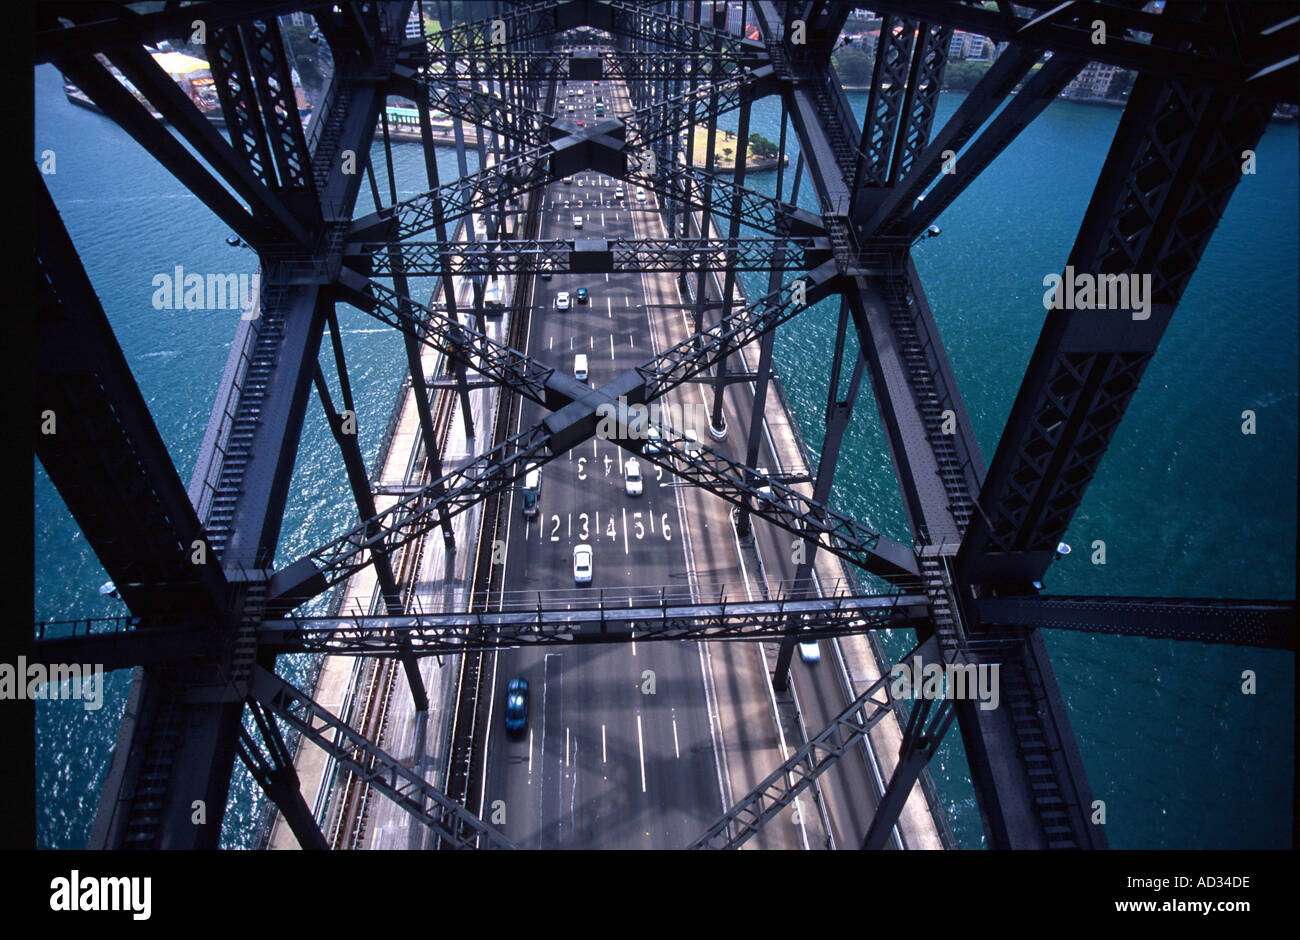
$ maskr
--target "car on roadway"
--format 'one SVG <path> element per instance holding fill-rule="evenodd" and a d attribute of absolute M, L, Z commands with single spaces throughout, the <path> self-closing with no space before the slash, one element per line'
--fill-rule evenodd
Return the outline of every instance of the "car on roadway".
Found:
<path fill-rule="evenodd" d="M 568 291 L 559 291 L 555 300 L 555 308 L 558 310 L 566 310 L 570 309 L 570 295 Z"/>
<path fill-rule="evenodd" d="M 684 434 L 685 442 L 685 450 L 688 456 L 694 458 L 699 456 L 700 452 L 700 447 L 698 435 L 695 429 L 687 429 Z"/>
<path fill-rule="evenodd" d="M 585 382 L 588 377 L 588 359 L 586 354 L 579 353 L 575 356 L 574 373 L 575 379 Z"/>
<path fill-rule="evenodd" d="M 552 276 L 554 265 L 550 259 L 546 259 L 542 264 L 540 272 L 541 279 L 550 280 Z"/>
<path fill-rule="evenodd" d="M 573 214 L 573 224 L 575 228 L 580 229 L 583 227 L 583 220 L 581 214 Z"/>
<path fill-rule="evenodd" d="M 630 496 L 637 496 L 643 493 L 643 481 L 638 461 L 634 458 L 628 458 L 625 464 L 624 472 L 625 478 L 625 493 Z"/>
<path fill-rule="evenodd" d="M 524 479 L 522 512 L 527 519 L 537 516 L 539 512 L 539 500 L 541 481 L 541 467 L 533 466 L 527 472 Z"/>
<path fill-rule="evenodd" d="M 574 180 L 573 176 L 569 175 L 564 178 L 564 183 L 568 184 L 572 184 Z"/>
<path fill-rule="evenodd" d="M 763 483 L 758 489 L 758 493 L 761 499 L 765 501 L 771 501 L 773 498 L 773 492 L 769 484 Z M 770 475 L 767 467 L 758 467 L 758 473 L 764 476 Z"/>
<path fill-rule="evenodd" d="M 636 191 L 636 199 L 638 202 L 643 203 L 646 201 L 646 193 L 644 188 L 638 187 Z"/>
<path fill-rule="evenodd" d="M 623 187 L 619 186 L 617 189 L 615 194 L 616 198 L 621 200 L 625 198 L 625 192 Z"/>
<path fill-rule="evenodd" d="M 654 425 L 649 425 L 646 430 L 645 438 L 646 442 L 644 449 L 645 453 L 657 454 L 662 452 L 661 436 L 659 431 Z"/>
<path fill-rule="evenodd" d="M 576 290 L 575 297 L 577 304 L 586 304 L 589 299 L 589 295 L 588 291 L 585 287 L 581 287 Z"/>
<path fill-rule="evenodd" d="M 820 661 L 820 650 L 817 640 L 812 640 L 799 643 L 799 650 L 802 661 L 806 663 L 816 663 Z"/>
<path fill-rule="evenodd" d="M 506 689 L 505 718 L 505 726 L 508 732 L 515 733 L 522 732 L 527 723 L 529 691 L 528 682 L 519 676 L 509 681 Z"/>
<path fill-rule="evenodd" d="M 592 582 L 593 562 L 593 554 L 591 545 L 584 543 L 575 546 L 573 552 L 573 571 L 575 583 L 582 584 L 588 584 Z"/>

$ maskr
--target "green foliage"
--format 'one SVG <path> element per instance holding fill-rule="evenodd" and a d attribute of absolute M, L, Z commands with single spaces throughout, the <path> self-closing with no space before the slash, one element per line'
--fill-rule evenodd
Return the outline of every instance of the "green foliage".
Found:
<path fill-rule="evenodd" d="M 965 62 L 953 62 L 948 64 L 944 76 L 944 85 L 947 89 L 957 91 L 971 91 L 991 67 L 991 63 Z"/>
<path fill-rule="evenodd" d="M 833 64 L 839 76 L 841 83 L 845 85 L 864 85 L 869 84 L 871 79 L 872 59 L 865 51 L 851 47 L 846 47 L 837 51 L 832 58 Z"/>
<path fill-rule="evenodd" d="M 762 158 L 772 158 L 777 156 L 778 152 L 777 144 L 759 133 L 752 133 L 749 138 L 749 144 L 752 155 Z"/>

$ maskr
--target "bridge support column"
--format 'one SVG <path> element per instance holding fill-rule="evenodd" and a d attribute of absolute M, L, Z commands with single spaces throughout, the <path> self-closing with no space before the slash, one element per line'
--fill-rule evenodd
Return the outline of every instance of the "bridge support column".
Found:
<path fill-rule="evenodd" d="M 843 439 L 856 399 L 865 367 L 865 359 L 859 349 L 846 400 L 837 401 L 847 325 L 847 303 L 842 300 L 836 346 L 828 394 L 827 417 L 827 432 L 818 466 L 813 498 L 815 504 L 824 505 L 828 499 Z M 789 668 L 797 635 L 791 631 L 782 640 L 776 668 L 773 677 L 773 685 L 778 690 L 787 689 Z M 811 575 L 818 545 L 805 539 L 806 557 L 796 570 L 795 589 L 802 597 L 812 590 Z"/>
<path fill-rule="evenodd" d="M 900 760 L 873 817 L 867 834 L 862 845 L 862 849 L 883 849 L 896 823 L 906 800 L 922 771 L 932 758 L 956 715 L 952 700 L 947 698 L 942 700 L 927 728 L 925 723 L 932 706 L 931 699 L 921 698 L 916 701 L 909 716 L 900 751 Z"/>
<path fill-rule="evenodd" d="M 739 235 L 742 190 L 746 176 L 748 141 L 752 101 L 748 95 L 742 99 L 738 124 L 734 177 L 735 189 L 730 210 L 730 219 L 727 238 L 732 245 Z M 723 408 L 727 371 L 728 351 L 724 349 L 724 354 L 716 366 L 710 432 L 717 440 L 725 439 L 727 430 Z M 721 315 L 724 319 L 732 314 L 736 275 L 736 251 L 728 248 L 723 290 Z"/>
<path fill-rule="evenodd" d="M 377 513 L 359 447 L 357 433 L 346 433 L 342 416 L 335 412 L 331 397 L 318 362 L 314 370 L 313 379 L 324 407 L 329 425 L 342 453 L 347 474 L 361 520 L 374 520 Z M 400 615 L 404 610 L 388 551 L 379 545 L 371 549 L 375 570 L 387 612 L 391 615 Z M 411 651 L 408 640 L 403 642 L 399 658 L 407 675 L 416 709 L 424 712 L 428 706 L 427 696 L 415 657 Z M 376 523 L 372 531 L 376 533 L 380 530 Z M 345 365 L 339 359 L 339 367 L 342 371 Z"/>
<path fill-rule="evenodd" d="M 294 767 L 293 760 L 273 717 L 267 714 L 259 702 L 249 699 L 248 707 L 266 745 L 265 754 L 244 726 L 240 724 L 236 752 L 259 785 L 280 811 L 303 850 L 328 850 L 329 846 L 301 793 L 299 778 Z"/>

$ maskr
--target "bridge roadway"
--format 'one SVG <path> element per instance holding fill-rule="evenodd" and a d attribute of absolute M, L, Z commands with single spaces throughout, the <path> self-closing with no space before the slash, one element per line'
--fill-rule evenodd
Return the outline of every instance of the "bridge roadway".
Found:
<path fill-rule="evenodd" d="M 822 663 L 793 663 L 794 695 L 806 714 L 802 723 L 778 707 L 769 679 L 776 643 L 657 643 L 501 651 L 490 658 L 492 700 L 478 813 L 524 848 L 683 848 L 728 806 L 772 772 L 805 739 L 804 726 L 815 733 L 877 674 L 863 637 L 822 643 Z M 627 451 L 595 439 L 544 466 L 539 516 L 525 520 L 518 488 L 505 498 L 508 529 L 503 591 L 574 590 L 572 548 L 585 539 L 594 550 L 593 594 L 603 586 L 688 585 L 706 592 L 711 583 L 744 584 L 751 597 L 761 597 L 764 581 L 792 577 L 788 533 L 755 519 L 755 541 L 743 544 L 735 536 L 729 504 L 642 461 L 644 495 L 626 496 L 621 471 Z M 693 332 L 675 274 L 576 274 L 556 273 L 550 280 L 535 278 L 526 352 L 570 371 L 577 352 L 589 356 L 589 384 L 596 387 Z M 746 844 L 753 848 L 849 847 L 859 843 L 873 813 L 878 785 L 864 759 L 840 761 L 808 792 Z M 667 236 L 654 193 L 639 203 L 635 188 L 589 171 L 545 188 L 541 238 Z M 405 681 L 397 675 L 384 747 L 423 768 L 436 785 L 443 762 L 439 740 L 452 703 L 455 671 L 421 663 L 433 706 L 425 748 L 416 748 Z M 709 385 L 688 382 L 666 396 L 687 415 L 680 430 L 694 428 L 702 442 L 741 460 L 753 395 L 751 382 L 731 385 L 725 410 L 731 433 L 722 443 L 708 436 Z M 781 472 L 807 473 L 781 404 L 770 394 L 759 464 Z M 424 605 L 464 604 L 463 577 L 450 572 L 436 537 L 423 545 L 419 594 Z M 365 840 L 374 847 L 419 847 L 401 810 L 377 800 Z M 503 707 L 506 683 L 518 675 L 530 681 L 529 728 L 517 738 L 505 733 Z M 903 813 L 908 844 L 936 848 L 939 841 L 918 790 Z M 597 85 L 573 82 L 585 95 L 558 99 L 566 117 L 592 122 Z M 886 779 L 896 759 L 898 725 L 886 720 L 873 733 Z M 617 116 L 631 109 L 625 92 L 602 82 L 607 114 Z M 304 748 L 296 759 L 310 806 L 320 773 L 303 772 L 314 748 Z M 586 286 L 590 301 L 558 312 L 554 296 Z M 494 389 L 472 391 L 476 425 L 482 428 Z M 823 553 L 816 572 L 824 584 L 842 575 L 838 560 Z M 388 468 L 400 466 L 414 436 L 396 437 Z M 525 400 L 514 431 L 543 417 L 541 408 Z M 292 837 L 278 819 L 272 847 L 292 846 Z M 349 658 L 327 657 L 327 672 L 342 678 Z M 734 356 L 731 369 L 754 369 L 757 352 L 751 349 L 747 366 Z M 374 593 L 363 572 L 359 597 Z M 460 544 L 475 523 L 457 526 Z M 573 227 L 575 211 L 583 215 L 583 229 Z M 458 571 L 471 553 L 457 552 Z M 461 439 L 459 419 L 448 430 Z M 461 445 L 450 445 L 453 463 Z"/>

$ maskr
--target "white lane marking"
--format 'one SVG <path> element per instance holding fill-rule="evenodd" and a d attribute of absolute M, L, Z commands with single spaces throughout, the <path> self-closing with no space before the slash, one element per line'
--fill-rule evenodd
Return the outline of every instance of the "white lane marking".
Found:
<path fill-rule="evenodd" d="M 612 303 L 611 298 L 607 296 L 607 318 L 612 318 Z"/>
<path fill-rule="evenodd" d="M 589 337 L 589 348 L 594 350 L 594 334 Z M 703 395 L 702 391 L 700 395 Z M 702 384 L 704 383 L 699 383 Z"/>
<path fill-rule="evenodd" d="M 553 349 L 553 345 L 554 337 L 552 336 L 548 338 L 548 350 Z"/>
<path fill-rule="evenodd" d="M 565 734 L 565 767 L 568 767 L 570 763 L 570 728 L 566 725 Z"/>
<path fill-rule="evenodd" d="M 675 722 L 675 715 L 672 720 L 675 754 L 676 758 L 680 760 L 680 754 L 676 721 Z"/>
<path fill-rule="evenodd" d="M 629 334 L 630 347 L 635 348 L 635 340 L 633 334 Z"/>
<path fill-rule="evenodd" d="M 605 215 L 603 211 L 602 210 L 601 215 L 602 227 L 605 227 Z"/>
<path fill-rule="evenodd" d="M 640 760 L 641 782 L 642 792 L 646 793 L 646 785 L 644 761 L 644 754 L 642 728 L 642 723 L 640 714 L 638 712 L 637 719 L 638 743 Z"/>
<path fill-rule="evenodd" d="M 615 360 L 614 342 L 614 338 L 613 334 L 610 334 L 610 341 L 611 357 L 611 361 Z"/>
<path fill-rule="evenodd" d="M 626 507 L 622 507 L 622 514 L 623 526 L 622 528 L 624 537 L 625 555 L 629 554 L 628 538 L 627 531 L 627 518 Z"/>
<path fill-rule="evenodd" d="M 533 731 L 530 727 L 529 734 L 528 768 L 528 773 L 531 777 L 533 758 Z"/>
<path fill-rule="evenodd" d="M 601 727 L 602 745 L 602 764 L 606 763 L 606 727 L 603 723 Z"/>

